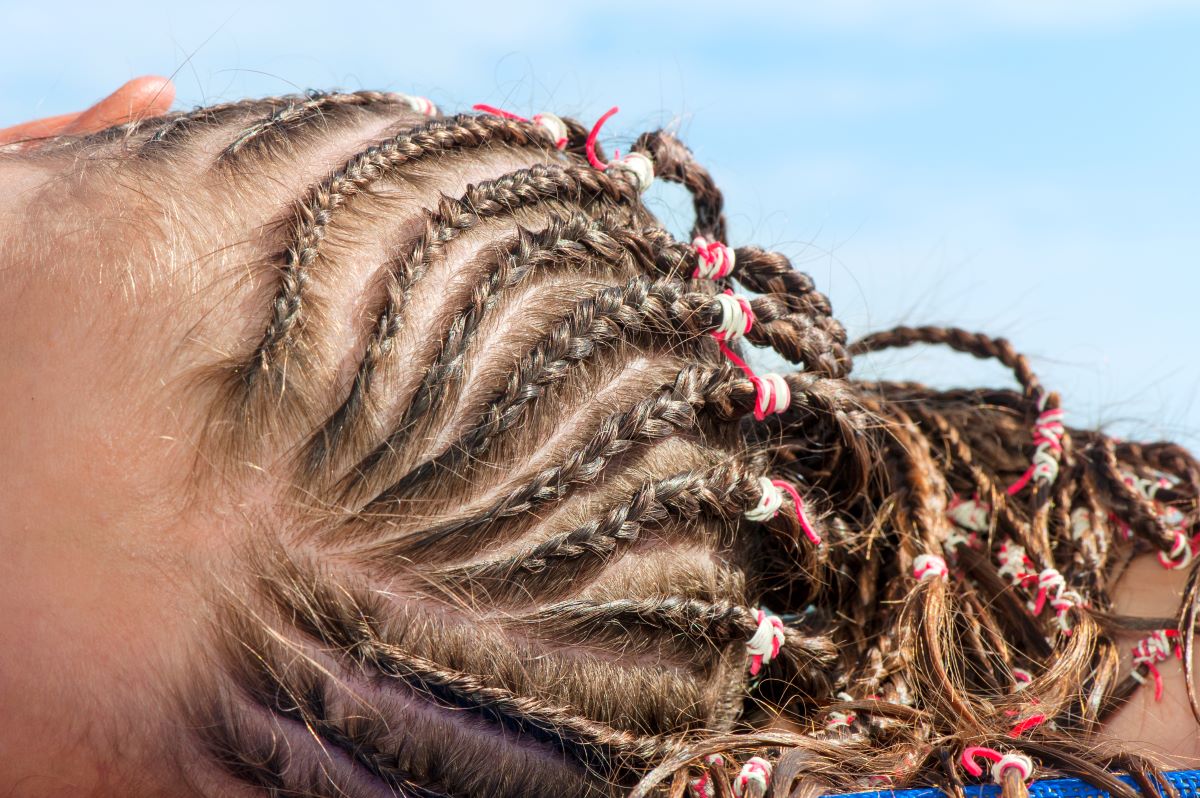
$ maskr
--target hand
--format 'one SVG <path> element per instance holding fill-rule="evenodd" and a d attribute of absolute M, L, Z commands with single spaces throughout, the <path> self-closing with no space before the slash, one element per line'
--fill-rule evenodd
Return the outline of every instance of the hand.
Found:
<path fill-rule="evenodd" d="M 80 135 L 94 132 L 138 118 L 151 117 L 163 114 L 169 109 L 174 99 L 175 89 L 169 78 L 144 76 L 129 81 L 108 96 L 83 111 L 34 120 L 0 130 L 0 146 L 24 140 L 34 143 L 39 139 L 63 135 Z"/>

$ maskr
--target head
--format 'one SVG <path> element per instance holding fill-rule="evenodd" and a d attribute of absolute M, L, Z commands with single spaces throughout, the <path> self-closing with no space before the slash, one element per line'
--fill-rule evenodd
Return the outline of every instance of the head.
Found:
<path fill-rule="evenodd" d="M 1005 342 L 939 328 L 901 329 L 849 345 L 824 296 L 781 255 L 750 246 L 727 249 L 720 191 L 681 143 L 661 131 L 640 136 L 632 150 L 694 194 L 698 242 L 676 242 L 640 201 L 645 175 L 593 153 L 585 127 L 493 114 L 442 116 L 401 95 L 361 92 L 241 102 L 153 119 L 0 155 L 4 185 L 0 296 L 6 407 L 0 441 L 5 558 L 0 683 L 10 715 L 0 734 L 0 771 L 14 773 L 29 795 L 600 795 L 685 789 L 688 778 L 723 768 L 705 754 L 763 755 L 776 769 L 777 790 L 849 788 L 872 772 L 909 782 L 945 765 L 942 751 L 1003 737 L 1014 709 L 1035 696 L 1064 730 L 1054 749 L 1089 773 L 1089 736 L 1132 688 L 1117 676 L 1117 634 L 1101 622 L 1115 565 L 1138 545 L 1176 549 L 1164 508 L 1194 518 L 1197 468 L 1177 447 L 1118 445 L 1098 433 L 1053 429 L 1056 402 Z M 941 343 L 1013 366 L 1020 391 L 937 393 L 916 385 L 866 384 L 849 378 L 851 355 L 912 343 Z M 1021 545 L 1031 570 L 1057 568 L 1080 601 L 1032 615 L 992 551 Z M 797 365 L 769 379 L 744 363 L 741 339 Z M 947 560 L 959 578 L 924 578 L 930 554 Z M 970 539 L 963 501 L 982 513 Z M 1034 683 L 1018 697 L 1015 674 L 1029 670 Z M 1136 479 L 1169 482 L 1148 498 Z"/>

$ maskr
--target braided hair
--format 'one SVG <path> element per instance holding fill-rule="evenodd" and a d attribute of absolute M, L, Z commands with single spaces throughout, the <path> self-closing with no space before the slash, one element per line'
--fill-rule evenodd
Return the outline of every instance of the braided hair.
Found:
<path fill-rule="evenodd" d="M 587 127 L 567 118 L 558 129 L 504 112 L 445 116 L 403 95 L 359 91 L 230 103 L 46 144 L 36 158 L 118 150 L 135 169 L 164 178 L 185 156 L 251 218 L 266 254 L 254 271 L 253 327 L 239 348 L 203 359 L 189 375 L 207 415 L 195 478 L 250 505 L 234 568 L 213 591 L 207 633 L 175 690 L 207 769 L 261 795 L 559 796 L 564 795 L 794 795 L 929 783 L 960 791 L 968 752 L 1020 749 L 995 768 L 1007 798 L 1018 798 L 1032 766 L 1079 775 L 1123 798 L 1134 791 L 1107 771 L 1125 767 L 1150 794 L 1160 772 L 1135 750 L 1095 744 L 1098 728 L 1152 674 L 1153 651 L 1123 669 L 1111 589 L 1135 553 L 1156 550 L 1170 567 L 1190 562 L 1200 499 L 1200 464 L 1172 443 L 1137 444 L 1062 425 L 1060 402 L 1009 342 L 957 329 L 899 327 L 850 343 L 827 298 L 780 253 L 728 243 L 721 190 L 681 141 L 662 131 L 641 134 L 631 149 L 694 198 L 692 241 L 676 241 L 646 209 L 633 171 L 598 167 Z M 907 345 L 942 345 L 1010 367 L 1018 389 L 935 391 L 919 384 L 868 382 L 851 377 L 854 356 Z M 756 374 L 741 343 L 772 350 L 796 368 L 781 375 Z M 263 187 L 268 182 L 290 198 L 282 213 Z M 364 144 L 330 169 L 329 153 Z"/>

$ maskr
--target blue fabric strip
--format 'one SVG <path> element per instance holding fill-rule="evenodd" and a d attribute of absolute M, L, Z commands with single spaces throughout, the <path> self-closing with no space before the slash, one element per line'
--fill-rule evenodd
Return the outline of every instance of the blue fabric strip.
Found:
<path fill-rule="evenodd" d="M 1030 798 L 1110 798 L 1110 794 L 1075 778 L 1037 780 L 1029 785 Z M 945 798 L 944 793 L 936 788 L 920 788 L 918 789 L 873 791 L 842 795 L 837 798 Z M 1200 770 L 1167 771 L 1166 778 L 1180 793 L 1181 798 L 1200 798 Z M 1001 791 L 997 784 L 966 786 L 964 790 L 967 798 L 998 798 Z M 1126 776 L 1117 777 L 1137 789 L 1132 779 Z"/>

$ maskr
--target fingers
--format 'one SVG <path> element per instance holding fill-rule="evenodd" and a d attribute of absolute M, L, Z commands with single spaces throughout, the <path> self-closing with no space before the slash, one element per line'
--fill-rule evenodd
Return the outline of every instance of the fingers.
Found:
<path fill-rule="evenodd" d="M 105 98 L 80 114 L 62 131 L 69 136 L 90 133 L 139 118 L 152 117 L 166 112 L 174 99 L 175 88 L 169 79 L 155 76 L 144 76 L 129 81 Z"/>
<path fill-rule="evenodd" d="M 175 88 L 169 79 L 155 76 L 143 76 L 129 81 L 112 93 L 83 112 L 66 114 L 34 120 L 0 130 L 0 145 L 23 141 L 33 143 L 38 139 L 62 135 L 82 135 L 136 119 L 160 115 L 168 111 L 174 99 Z"/>

